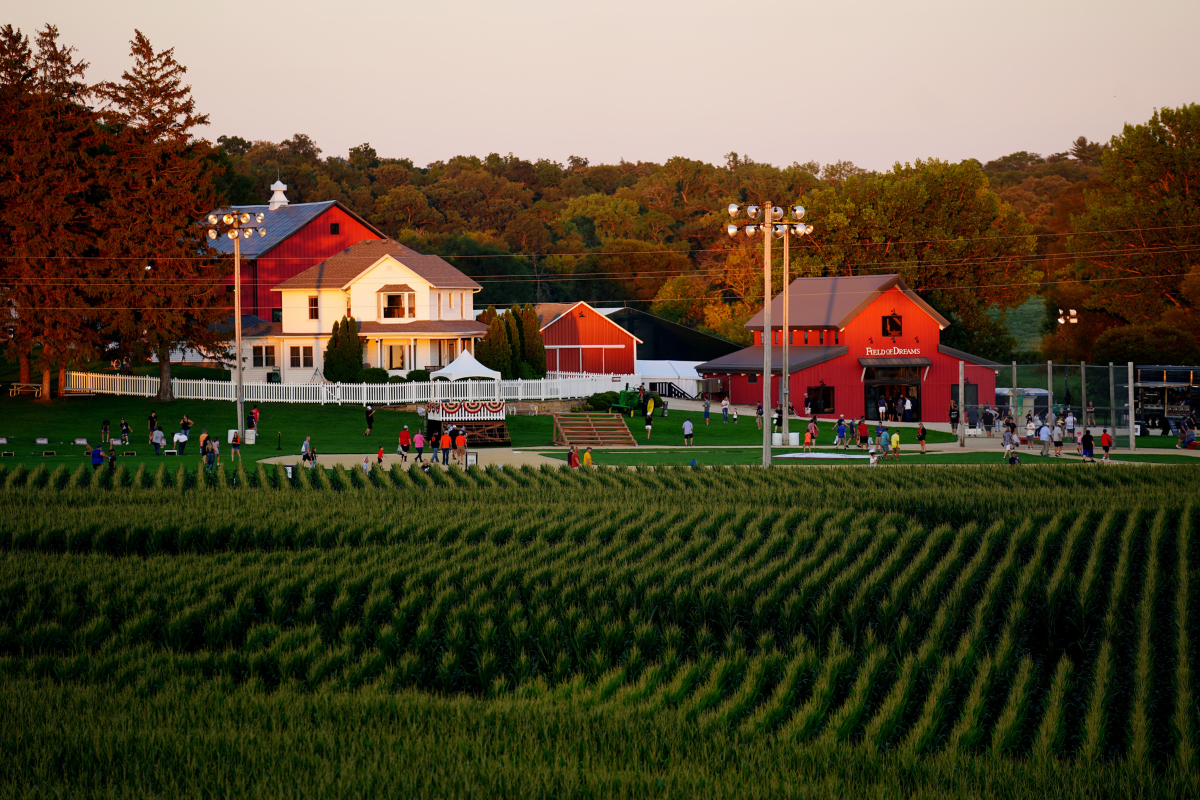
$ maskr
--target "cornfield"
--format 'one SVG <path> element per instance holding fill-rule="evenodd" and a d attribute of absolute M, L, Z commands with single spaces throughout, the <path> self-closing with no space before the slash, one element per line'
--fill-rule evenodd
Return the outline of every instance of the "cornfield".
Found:
<path fill-rule="evenodd" d="M 863 470 L 652 469 L 589 471 L 542 468 L 432 471 L 284 470 L 259 465 L 226 472 L 0 469 L 0 707 L 5 715 L 3 785 L 87 789 L 115 758 L 140 792 L 199 793 L 210 776 L 199 768 L 186 786 L 155 759 L 189 773 L 187 749 L 148 731 L 224 725 L 254 740 L 239 756 L 254 761 L 253 774 L 212 773 L 247 793 L 264 778 L 320 760 L 322 736 L 351 749 L 383 786 L 432 791 L 605 794 L 627 785 L 655 794 L 708 792 L 769 796 L 792 789 L 856 795 L 864 785 L 974 793 L 1005 785 L 1014 793 L 1197 796 L 1195 658 L 1198 482 L 1191 468 Z M 409 742 L 397 764 L 429 763 L 429 770 L 400 785 L 368 753 L 394 740 Z M 273 732 L 309 755 L 295 764 L 257 738 Z M 441 762 L 451 755 L 495 770 L 488 779 Z M 194 745 L 215 758 L 232 744 L 211 732 Z M 105 720 L 122 719 L 121 745 L 105 744 Z M 78 731 L 63 727 L 58 709 L 78 714 Z"/>

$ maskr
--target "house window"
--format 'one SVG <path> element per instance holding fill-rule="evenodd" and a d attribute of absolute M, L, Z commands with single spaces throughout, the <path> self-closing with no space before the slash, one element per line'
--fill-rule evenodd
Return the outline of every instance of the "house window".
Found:
<path fill-rule="evenodd" d="M 803 344 L 808 346 L 809 342 L 809 333 L 806 329 L 803 334 Z"/>
<path fill-rule="evenodd" d="M 758 382 L 758 375 L 754 374 L 750 374 L 748 377 L 748 383 L 754 384 Z"/>
<path fill-rule="evenodd" d="M 838 331 L 834 331 L 834 345 L 838 345 L 840 342 L 840 336 Z"/>
<path fill-rule="evenodd" d="M 416 297 L 415 293 L 410 293 L 408 296 L 408 317 L 412 319 L 416 319 Z"/>
<path fill-rule="evenodd" d="M 302 347 L 303 359 L 303 367 L 307 367 L 309 368 L 313 367 L 313 347 L 309 346 Z"/>
<path fill-rule="evenodd" d="M 274 346 L 254 346 L 252 349 L 252 366 L 258 368 L 275 366 L 275 350 Z"/>
<path fill-rule="evenodd" d="M 330 222 L 330 234 L 335 236 L 340 234 L 340 224 L 336 222 Z"/>
<path fill-rule="evenodd" d="M 271 311 L 271 322 L 282 323 L 283 319 L 282 312 L 282 308 L 272 308 Z"/>
<path fill-rule="evenodd" d="M 452 310 L 454 307 L 454 294 L 449 292 L 448 297 L 449 308 Z"/>
<path fill-rule="evenodd" d="M 310 320 L 314 320 L 318 319 L 318 299 L 315 295 L 308 298 L 308 317 Z"/>
<path fill-rule="evenodd" d="M 298 346 L 292 346 L 290 349 L 290 358 L 289 363 L 292 368 L 301 368 L 301 348 Z"/>
<path fill-rule="evenodd" d="M 385 296 L 385 304 L 383 310 L 383 317 L 386 319 L 396 319 L 405 317 L 405 296 L 402 294 L 390 294 Z"/>
<path fill-rule="evenodd" d="M 902 315 L 882 315 L 882 336 L 887 337 L 899 337 L 903 335 L 902 330 Z"/>
<path fill-rule="evenodd" d="M 825 333 L 824 331 L 820 331 L 818 335 L 819 335 L 819 343 L 822 347 L 825 343 Z"/>

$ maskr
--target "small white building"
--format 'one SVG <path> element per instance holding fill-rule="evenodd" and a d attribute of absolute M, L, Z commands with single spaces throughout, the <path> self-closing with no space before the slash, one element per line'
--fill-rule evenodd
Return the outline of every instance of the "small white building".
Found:
<path fill-rule="evenodd" d="M 412 369 L 436 370 L 451 363 L 463 351 L 474 353 L 474 342 L 486 333 L 486 327 L 475 320 L 473 297 L 482 287 L 438 256 L 424 255 L 390 239 L 363 240 L 274 287 L 282 296 L 282 322 L 268 322 L 257 317 L 243 316 L 244 377 L 247 382 L 322 383 L 322 358 L 335 322 L 349 315 L 357 321 L 364 344 L 364 365 L 383 368 L 393 375 L 405 375 Z"/>

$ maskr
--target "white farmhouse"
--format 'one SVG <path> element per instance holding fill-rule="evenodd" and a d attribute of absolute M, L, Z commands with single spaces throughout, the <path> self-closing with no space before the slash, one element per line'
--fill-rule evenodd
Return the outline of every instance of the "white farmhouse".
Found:
<path fill-rule="evenodd" d="M 383 368 L 393 375 L 405 375 L 412 369 L 435 369 L 450 364 L 461 351 L 474 352 L 474 341 L 486 334 L 486 326 L 475 321 L 473 296 L 482 287 L 438 256 L 421 254 L 391 239 L 369 239 L 358 243 L 273 287 L 282 297 L 282 322 L 269 322 L 253 316 L 243 316 L 243 352 L 246 382 L 321 383 L 322 358 L 335 322 L 348 315 L 358 322 L 360 335 L 365 339 L 364 365 Z"/>

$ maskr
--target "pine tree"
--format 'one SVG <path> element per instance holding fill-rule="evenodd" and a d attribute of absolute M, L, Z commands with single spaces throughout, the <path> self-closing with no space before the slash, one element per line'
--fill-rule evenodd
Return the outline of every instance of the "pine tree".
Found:
<path fill-rule="evenodd" d="M 58 44 L 58 30 L 49 24 L 37 35 L 37 52 L 30 48 L 29 39 L 11 25 L 0 27 L 0 253 L 0 301 L 13 335 L 4 348 L 20 363 L 20 382 L 31 382 L 33 349 L 40 346 L 41 401 L 49 402 L 52 370 L 57 366 L 63 375 L 67 362 L 98 353 L 95 266 L 96 217 L 92 207 L 96 178 L 87 150 L 96 147 L 100 136 L 95 113 L 88 106 L 88 89 L 83 77 L 88 64 L 76 60 L 74 49 Z M 127 217 L 109 223 L 129 226 Z"/>
<path fill-rule="evenodd" d="M 172 48 L 157 53 L 142 32 L 136 30 L 130 51 L 134 64 L 117 82 L 102 82 L 94 90 L 102 105 L 100 113 L 109 130 L 108 153 L 103 159 L 105 199 L 99 204 L 104 219 L 112 221 L 99 242 L 109 271 L 105 284 L 110 335 L 123 343 L 135 356 L 157 355 L 160 366 L 160 400 L 172 400 L 170 352 L 179 348 L 218 350 L 229 340 L 231 329 L 213 324 L 229 318 L 233 298 L 220 288 L 232 269 L 231 260 L 211 258 L 200 219 L 218 204 L 214 181 L 219 169 L 214 149 L 192 135 L 195 128 L 208 123 L 207 115 L 197 114 L 190 87 L 183 82 L 186 68 L 174 59 Z"/>
<path fill-rule="evenodd" d="M 520 332 L 521 327 L 518 321 L 510 309 L 502 315 L 510 347 L 510 374 L 515 378 L 521 377 L 522 350 Z"/>
<path fill-rule="evenodd" d="M 341 320 L 335 320 L 327 346 L 323 354 L 322 373 L 326 380 L 332 382 L 339 382 L 342 371 L 341 337 Z"/>
<path fill-rule="evenodd" d="M 539 378 L 546 376 L 546 357 L 544 343 L 540 331 L 540 327 L 537 314 L 532 304 L 527 304 L 522 311 L 521 320 L 523 335 L 523 359 L 532 369 Z"/>
<path fill-rule="evenodd" d="M 513 378 L 512 367 L 512 357 L 508 334 L 508 328 L 501 316 L 495 316 L 491 321 L 488 331 L 480 343 L 477 358 L 482 364 L 501 373 L 502 379 L 509 379 Z"/>
<path fill-rule="evenodd" d="M 362 371 L 363 341 L 359 335 L 357 322 L 353 318 L 344 317 L 340 320 L 335 322 L 324 357 L 323 374 L 326 380 L 331 382 L 352 383 L 358 381 Z"/>

